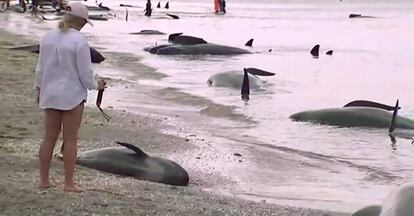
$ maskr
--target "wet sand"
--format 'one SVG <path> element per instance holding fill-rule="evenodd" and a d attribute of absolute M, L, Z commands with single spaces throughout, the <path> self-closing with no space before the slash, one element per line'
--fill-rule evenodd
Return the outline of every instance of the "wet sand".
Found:
<path fill-rule="evenodd" d="M 53 158 L 51 170 L 52 183 L 57 186 L 46 190 L 37 189 L 38 173 L 37 153 L 43 130 L 42 113 L 35 102 L 35 90 L 33 86 L 34 69 L 36 64 L 37 55 L 22 51 L 12 51 L 0 48 L 0 159 L 0 215 L 170 215 L 294 215 L 321 216 L 327 214 L 333 216 L 346 214 L 326 212 L 319 210 L 305 209 L 258 203 L 211 193 L 201 190 L 211 181 L 220 182 L 220 176 L 209 176 L 197 170 L 189 170 L 191 180 L 189 187 L 178 187 L 137 180 L 104 173 L 78 166 L 76 172 L 77 180 L 86 191 L 82 193 L 63 193 L 62 186 L 63 171 L 62 162 Z M 167 118 L 161 115 L 154 115 L 129 113 L 124 110 L 111 109 L 106 111 L 112 118 L 110 123 L 106 122 L 95 107 L 86 107 L 79 140 L 79 151 L 115 145 L 115 141 L 120 140 L 136 144 L 150 154 L 166 157 L 170 154 L 190 153 L 198 148 L 195 141 L 162 133 L 168 125 L 163 123 Z M 18 45 L 26 43 L 34 43 L 22 37 L 0 30 L 0 47 Z M 109 81 L 109 89 L 118 83 Z M 63 141 L 59 140 L 56 150 Z M 95 100 L 91 96 L 89 100 Z"/>

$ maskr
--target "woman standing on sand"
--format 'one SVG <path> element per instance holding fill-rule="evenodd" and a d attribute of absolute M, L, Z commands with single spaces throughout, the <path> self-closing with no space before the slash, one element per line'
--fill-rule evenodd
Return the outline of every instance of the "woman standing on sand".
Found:
<path fill-rule="evenodd" d="M 49 179 L 49 169 L 54 147 L 63 125 L 63 139 L 64 143 L 63 156 L 65 174 L 64 185 L 64 191 L 73 192 L 79 192 L 82 190 L 76 186 L 74 179 L 74 173 L 77 149 L 77 137 L 82 118 L 84 103 L 87 98 L 87 90 L 95 89 L 100 90 L 104 89 L 106 84 L 104 80 L 97 82 L 94 80 L 93 73 L 91 69 L 91 58 L 89 45 L 85 37 L 79 32 L 86 23 L 90 23 L 88 19 L 88 10 L 86 6 L 78 2 L 68 4 L 67 13 L 62 19 L 59 24 L 59 29 L 53 30 L 47 33 L 43 38 L 40 44 L 40 49 L 38 62 L 36 70 L 35 85 L 38 91 L 38 98 L 39 108 L 44 109 L 45 121 L 45 132 L 43 140 L 39 150 L 40 170 L 40 188 L 47 188 L 51 186 Z"/>

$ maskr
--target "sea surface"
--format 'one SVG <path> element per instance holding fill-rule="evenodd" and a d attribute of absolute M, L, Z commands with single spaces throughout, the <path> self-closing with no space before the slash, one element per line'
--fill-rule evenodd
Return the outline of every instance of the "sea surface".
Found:
<path fill-rule="evenodd" d="M 212 0 L 170 0 L 170 10 L 154 8 L 159 1 L 152 1 L 153 15 L 150 19 L 144 16 L 145 1 L 109 0 L 102 3 L 110 7 L 115 17 L 106 22 L 94 21 L 94 27 L 86 26 L 83 30 L 90 40 L 91 45 L 120 59 L 116 68 L 108 66 L 96 66 L 97 74 L 136 83 L 138 87 L 131 89 L 120 88 L 116 99 L 107 97 L 107 105 L 132 111 L 140 104 L 140 85 L 163 89 L 157 96 L 171 101 L 162 104 L 165 110 L 184 116 L 194 113 L 199 117 L 183 118 L 189 132 L 198 134 L 224 153 L 212 158 L 210 162 L 199 166 L 212 167 L 217 175 L 223 176 L 235 183 L 231 187 L 218 184 L 205 189 L 257 201 L 350 212 L 366 205 L 380 203 L 390 190 L 397 185 L 414 180 L 414 147 L 409 140 L 399 140 L 393 145 L 387 134 L 387 129 L 357 128 L 342 128 L 290 121 L 289 116 L 297 112 L 312 109 L 340 107 L 353 100 L 362 99 L 376 101 L 392 105 L 399 99 L 401 108 L 399 115 L 414 118 L 414 2 L 410 0 L 255 0 L 227 0 L 226 15 L 214 15 Z M 254 54 L 235 56 L 158 56 L 143 52 L 144 47 L 167 43 L 167 35 L 130 35 L 143 29 L 159 30 L 168 34 L 179 32 L 204 38 L 206 41 L 249 49 Z M 272 77 L 263 77 L 264 84 L 261 89 L 252 91 L 248 103 L 241 101 L 239 89 L 209 87 L 206 80 L 215 73 L 230 71 L 242 73 L 244 67 L 254 67 L 277 73 Z M 30 16 L 30 14 L 0 13 L 0 27 L 4 29 L 39 39 L 46 30 L 56 26 L 56 22 L 44 22 Z M 149 76 L 132 76 L 139 68 L 127 66 L 123 56 L 128 57 L 134 56 L 144 64 L 153 68 L 154 77 L 164 73 L 161 79 L 154 79 Z M 308 52 L 315 44 L 320 44 L 321 56 L 315 60 Z M 350 12 L 377 17 L 372 19 L 348 19 Z M 181 18 L 175 21 L 167 17 L 166 13 L 177 14 Z M 244 47 L 245 42 L 253 38 L 253 48 Z M 147 109 L 162 106 L 147 101 Z M 119 3 L 137 6 L 132 8 L 119 7 Z M 329 50 L 335 51 L 332 56 L 323 54 Z M 234 160 L 233 152 L 243 156 Z M 128 9 L 128 21 L 124 20 Z M 227 163 L 229 156 L 233 162 Z"/>

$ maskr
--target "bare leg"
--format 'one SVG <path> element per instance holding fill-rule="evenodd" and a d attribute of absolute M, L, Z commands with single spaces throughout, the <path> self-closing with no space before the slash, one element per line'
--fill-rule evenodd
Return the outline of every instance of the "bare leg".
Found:
<path fill-rule="evenodd" d="M 45 132 L 44 136 L 43 141 L 39 149 L 40 173 L 40 179 L 39 188 L 46 188 L 50 187 L 49 174 L 50 163 L 51 161 L 54 147 L 61 130 L 62 120 L 62 112 L 57 110 L 50 109 L 46 109 L 44 113 L 45 113 Z"/>
<path fill-rule="evenodd" d="M 74 181 L 74 172 L 76 163 L 77 145 L 77 137 L 82 118 L 84 105 L 82 104 L 69 111 L 65 111 L 63 114 L 63 132 L 64 146 L 63 155 L 65 174 L 64 187 L 64 191 L 71 192 L 81 192 L 81 189 L 77 187 Z"/>

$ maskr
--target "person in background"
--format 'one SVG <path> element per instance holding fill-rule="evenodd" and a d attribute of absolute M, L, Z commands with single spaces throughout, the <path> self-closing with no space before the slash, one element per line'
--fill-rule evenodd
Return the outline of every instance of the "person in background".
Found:
<path fill-rule="evenodd" d="M 56 142 L 63 127 L 63 139 L 64 145 L 63 149 L 64 173 L 64 191 L 69 192 L 79 192 L 83 191 L 75 184 L 74 176 L 77 148 L 78 131 L 80 127 L 83 115 L 84 103 L 87 98 L 87 90 L 103 90 L 106 84 L 104 80 L 97 82 L 94 78 L 91 68 L 91 58 L 90 49 L 86 37 L 79 32 L 83 28 L 86 23 L 90 23 L 88 19 L 88 10 L 86 6 L 79 2 L 72 2 L 66 9 L 67 12 L 59 23 L 58 29 L 49 31 L 41 40 L 39 56 L 35 74 L 35 84 L 38 94 L 38 103 L 40 108 L 44 110 L 45 130 L 44 137 L 39 149 L 40 173 L 39 188 L 47 188 L 51 186 L 49 178 L 49 170 L 53 152 Z"/>
<path fill-rule="evenodd" d="M 32 0 L 32 8 L 31 15 L 33 16 L 37 16 L 37 12 L 38 2 L 40 0 Z"/>
<path fill-rule="evenodd" d="M 149 0 L 147 0 L 145 12 L 145 16 L 146 16 L 150 17 L 152 13 L 151 5 L 151 1 Z"/>
<path fill-rule="evenodd" d="M 27 8 L 26 5 L 27 7 L 25 0 L 19 0 L 19 5 L 23 10 L 23 12 L 26 12 Z"/>
<path fill-rule="evenodd" d="M 225 0 L 221 0 L 221 12 L 226 13 L 226 8 L 225 10 L 226 4 Z"/>
<path fill-rule="evenodd" d="M 2 12 L 7 10 L 9 6 L 9 0 L 0 0 L 0 11 L 2 11 Z"/>
<path fill-rule="evenodd" d="M 214 0 L 214 9 L 216 13 L 220 12 L 221 10 L 221 1 L 219 0 Z"/>

